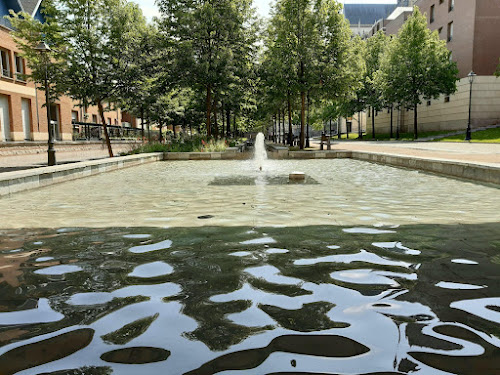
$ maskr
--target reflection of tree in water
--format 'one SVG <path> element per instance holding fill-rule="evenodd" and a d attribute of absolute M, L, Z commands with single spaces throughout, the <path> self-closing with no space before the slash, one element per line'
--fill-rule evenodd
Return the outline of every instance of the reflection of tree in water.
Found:
<path fill-rule="evenodd" d="M 63 319 L 52 323 L 0 327 L 0 343 L 5 345 L 18 339 L 21 349 L 23 340 L 75 326 L 87 326 L 96 331 L 89 345 L 97 349 L 96 359 L 105 352 L 98 342 L 107 343 L 109 353 L 124 345 L 133 345 L 135 339 L 151 340 L 150 346 L 165 346 L 152 334 L 163 326 L 172 337 L 168 348 L 173 354 L 165 361 L 166 365 L 178 365 L 182 359 L 176 359 L 175 345 L 192 352 L 193 363 L 186 364 L 183 371 L 199 367 L 199 373 L 210 373 L 228 359 L 237 359 L 243 366 L 272 364 L 273 357 L 268 357 L 275 338 L 287 343 L 292 332 L 322 332 L 325 337 L 339 335 L 372 350 L 377 347 L 383 351 L 378 355 L 389 370 L 407 371 L 428 366 L 452 372 L 468 364 L 494 369 L 500 359 L 497 347 L 473 331 L 499 335 L 500 328 L 494 323 L 449 306 L 452 302 L 467 299 L 496 297 L 500 288 L 498 276 L 499 265 L 491 261 L 500 248 L 498 242 L 499 224 L 465 226 L 410 226 L 398 228 L 396 234 L 387 233 L 375 235 L 344 233 L 340 227 L 271 228 L 178 228 L 172 229 L 142 228 L 113 228 L 101 230 L 35 231 L 28 234 L 11 231 L 10 235 L 24 237 L 25 243 L 20 254 L 30 254 L 15 266 L 23 273 L 17 276 L 18 285 L 0 284 L 2 311 L 33 309 L 40 298 L 49 298 L 52 308 L 65 315 Z M 359 254 L 360 249 L 395 262 L 377 265 L 366 261 L 313 263 L 306 266 L 293 263 L 305 259 L 316 259 L 335 254 Z M 55 257 L 50 264 L 78 264 L 84 271 L 56 277 L 37 275 L 32 272 L 49 264 L 34 262 L 42 253 L 39 248 L 44 248 L 43 256 Z M 397 288 L 384 285 L 362 284 L 354 278 L 351 282 L 332 279 L 331 274 L 346 271 L 348 275 L 364 276 L 356 270 L 370 270 L 398 282 Z M 161 260 L 175 268 L 173 273 L 153 278 L 132 278 L 127 276 L 136 266 Z M 71 295 L 112 292 L 106 302 L 91 305 L 72 305 L 67 303 Z M 269 254 L 265 245 L 241 245 L 245 241 L 264 236 L 272 237 L 278 247 L 290 250 L 285 254 Z M 458 282 L 489 286 L 479 291 L 447 290 L 434 286 L 439 281 Z M 167 239 L 174 241 L 172 248 L 138 254 L 127 251 L 130 247 L 158 243 Z M 395 249 L 372 246 L 376 242 L 397 241 L 422 252 L 420 256 L 409 255 Z M 456 357 L 439 351 L 470 349 L 469 343 L 476 343 L 486 349 L 484 354 Z M 478 261 L 478 266 L 450 263 L 453 258 L 465 258 Z M 123 238 L 131 232 L 151 234 L 151 238 Z M 261 349 L 250 350 L 245 344 L 253 336 Z M 74 373 L 105 373 L 105 368 L 91 368 Z M 173 295 L 161 286 L 169 283 L 180 287 Z M 357 366 L 368 366 L 371 356 L 369 352 L 367 359 L 356 359 Z M 228 255 L 237 251 L 248 251 L 249 255 L 241 257 Z M 4 233 L 0 238 L 0 248 L 7 238 Z M 416 281 L 403 275 L 418 274 Z M 340 249 L 327 249 L 332 244 L 338 245 Z M 245 317 L 256 318 L 251 325 Z M 33 245 L 42 238 L 44 245 Z M 440 322 L 459 322 L 460 326 Z M 398 261 L 412 267 L 398 266 Z M 498 306 L 489 306 L 494 312 Z M 232 358 L 230 352 L 239 352 Z"/>

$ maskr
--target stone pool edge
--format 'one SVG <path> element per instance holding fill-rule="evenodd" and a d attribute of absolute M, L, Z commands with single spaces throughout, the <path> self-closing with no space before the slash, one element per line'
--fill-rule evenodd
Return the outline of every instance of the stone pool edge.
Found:
<path fill-rule="evenodd" d="M 134 155 L 80 162 L 69 164 L 10 172 L 0 173 L 0 197 L 23 191 L 90 176 L 110 171 L 157 161 L 196 160 L 218 160 L 241 159 L 242 153 L 235 152 L 192 153 L 157 153 Z M 280 159 L 351 159 L 427 172 L 448 177 L 457 178 L 474 182 L 485 183 L 500 186 L 500 167 L 449 160 L 445 160 L 370 152 L 342 150 L 322 151 L 290 151 L 286 148 L 270 148 L 270 157 Z"/>
<path fill-rule="evenodd" d="M 371 152 L 343 150 L 319 151 L 289 151 L 284 147 L 269 147 L 271 158 L 282 159 L 329 159 L 344 158 L 375 163 L 390 166 L 422 171 L 444 176 L 449 177 L 457 178 L 473 182 L 491 184 L 500 186 L 500 166 L 489 165 L 452 160 L 438 159 Z"/>
<path fill-rule="evenodd" d="M 133 155 L 111 158 L 78 162 L 74 163 L 9 172 L 0 173 L 0 197 L 23 191 L 86 177 L 110 171 L 163 160 L 163 152 L 146 154 Z"/>

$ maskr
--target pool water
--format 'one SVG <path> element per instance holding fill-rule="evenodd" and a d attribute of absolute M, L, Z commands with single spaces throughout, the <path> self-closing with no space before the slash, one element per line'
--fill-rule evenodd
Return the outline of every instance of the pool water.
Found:
<path fill-rule="evenodd" d="M 253 161 L 155 163 L 27 192 L 0 199 L 0 374 L 18 374 L 343 374 L 455 374 L 500 373 L 500 223 L 500 195 L 497 189 L 421 173 L 346 160 L 320 161 L 265 161 L 262 173 Z M 291 171 L 304 171 L 315 183 L 287 184 L 285 176 Z"/>

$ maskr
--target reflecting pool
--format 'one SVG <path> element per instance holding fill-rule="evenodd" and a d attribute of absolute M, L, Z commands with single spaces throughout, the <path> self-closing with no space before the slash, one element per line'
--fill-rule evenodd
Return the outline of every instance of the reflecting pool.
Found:
<path fill-rule="evenodd" d="M 335 374 L 500 374 L 500 195 L 497 189 L 415 172 L 346 160 L 314 161 L 286 161 L 260 160 L 261 166 L 252 161 L 155 163 L 61 184 L 0 199 L 0 374 Z M 288 183 L 286 176 L 293 171 L 304 171 L 310 180 L 302 184 Z"/>

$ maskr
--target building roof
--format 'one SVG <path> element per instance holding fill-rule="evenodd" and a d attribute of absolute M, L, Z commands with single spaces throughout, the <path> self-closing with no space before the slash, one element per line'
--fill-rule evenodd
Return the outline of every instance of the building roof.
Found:
<path fill-rule="evenodd" d="M 394 20 L 400 16 L 402 14 L 406 12 L 408 12 L 412 13 L 414 9 L 413 7 L 397 7 L 387 18 L 387 20 L 390 21 Z"/>
<path fill-rule="evenodd" d="M 28 13 L 33 16 L 34 16 L 41 4 L 42 0 L 18 0 L 24 12 Z"/>
<path fill-rule="evenodd" d="M 372 25 L 379 20 L 385 18 L 389 15 L 396 9 L 397 5 L 392 3 L 390 4 L 344 4 L 344 14 L 352 26 L 359 24 L 366 25 Z"/>

